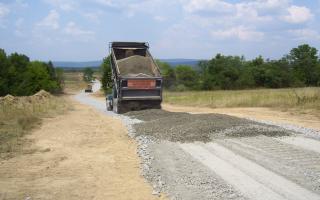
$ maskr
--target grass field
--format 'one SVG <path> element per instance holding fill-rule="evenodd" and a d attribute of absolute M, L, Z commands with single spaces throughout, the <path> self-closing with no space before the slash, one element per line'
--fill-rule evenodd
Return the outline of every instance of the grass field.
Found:
<path fill-rule="evenodd" d="M 65 83 L 64 87 L 66 92 L 77 92 L 84 89 L 87 85 L 88 84 L 83 81 L 83 76 L 82 72 L 64 72 L 64 83 Z"/>
<path fill-rule="evenodd" d="M 65 85 L 64 86 L 65 90 L 64 90 L 66 93 L 71 92 L 71 93 L 78 92 L 81 90 L 83 90 L 87 87 L 87 83 L 84 81 L 83 80 L 83 74 L 80 70 L 79 72 L 65 71 L 64 74 L 64 81 Z M 98 70 L 97 72 L 94 72 L 94 77 L 101 79 L 101 74 Z"/>
<path fill-rule="evenodd" d="M 314 87 L 312 88 L 305 88 L 283 89 L 267 89 L 245 90 L 216 91 L 200 91 L 178 92 L 172 92 L 164 91 L 164 102 L 166 103 L 178 105 L 192 106 L 209 107 L 213 108 L 236 107 L 266 107 L 288 109 L 311 109 L 315 110 L 320 111 L 320 87 Z"/>
<path fill-rule="evenodd" d="M 13 156 L 18 153 L 21 153 L 26 144 L 28 144 L 28 140 L 22 137 L 28 133 L 34 128 L 38 126 L 41 122 L 41 118 L 46 117 L 50 117 L 62 113 L 68 109 L 68 106 L 65 100 L 61 97 L 57 97 L 53 96 L 48 93 L 42 91 L 32 96 L 22 97 L 18 97 L 8 96 L 0 98 L 0 158 L 9 158 Z"/>

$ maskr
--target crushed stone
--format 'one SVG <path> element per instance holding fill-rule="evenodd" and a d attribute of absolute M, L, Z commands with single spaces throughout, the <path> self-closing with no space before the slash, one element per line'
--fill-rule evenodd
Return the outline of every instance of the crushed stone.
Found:
<path fill-rule="evenodd" d="M 289 136 L 293 132 L 282 128 L 261 123 L 246 119 L 220 114 L 198 114 L 178 113 L 161 110 L 143 110 L 141 111 L 135 111 L 127 113 L 126 116 L 144 121 L 143 123 L 135 124 L 133 126 L 137 136 L 142 135 L 151 136 L 160 140 L 165 140 L 175 142 L 193 142 L 198 141 L 205 142 L 209 142 L 215 139 L 227 137 L 247 137 L 260 135 L 271 136 Z"/>

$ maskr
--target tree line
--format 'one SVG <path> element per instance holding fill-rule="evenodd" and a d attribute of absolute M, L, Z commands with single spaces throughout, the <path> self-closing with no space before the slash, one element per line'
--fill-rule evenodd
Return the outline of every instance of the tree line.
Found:
<path fill-rule="evenodd" d="M 82 70 L 83 74 L 83 80 L 86 82 L 90 82 L 94 80 L 94 76 L 92 75 L 94 75 L 94 71 L 93 69 L 89 67 L 86 67 Z"/>
<path fill-rule="evenodd" d="M 8 94 L 19 96 L 31 95 L 43 89 L 49 92 L 53 93 L 57 93 L 62 91 L 63 83 L 63 69 L 55 69 L 51 61 L 47 63 L 39 61 L 31 61 L 26 55 L 15 53 L 8 55 L 6 53 L 3 49 L 0 49 L 0 96 L 4 96 Z"/>
<path fill-rule="evenodd" d="M 291 50 L 288 54 L 277 60 L 265 59 L 261 56 L 251 60 L 247 60 L 242 56 L 226 56 L 219 53 L 211 59 L 200 61 L 197 66 L 179 65 L 174 67 L 164 62 L 156 61 L 160 69 L 164 80 L 163 84 L 166 89 L 175 91 L 194 90 L 221 90 L 242 89 L 265 88 L 278 88 L 299 87 L 320 86 L 320 62 L 317 49 L 306 44 L 303 44 Z M 105 92 L 110 91 L 110 87 L 112 86 L 110 62 L 110 55 L 103 60 L 101 67 L 102 75 L 102 86 Z"/>
<path fill-rule="evenodd" d="M 237 56 L 227 56 L 219 54 L 209 60 L 200 61 L 196 67 L 181 65 L 174 67 L 170 66 L 169 64 L 158 61 L 157 62 L 161 70 L 164 80 L 164 85 L 167 89 L 180 91 L 187 90 L 220 90 L 260 88 L 276 88 L 320 86 L 320 62 L 317 49 L 306 44 L 303 44 L 291 50 L 288 55 L 283 56 L 280 60 L 275 60 L 265 59 L 261 56 L 251 60 L 247 60 L 243 57 Z"/>

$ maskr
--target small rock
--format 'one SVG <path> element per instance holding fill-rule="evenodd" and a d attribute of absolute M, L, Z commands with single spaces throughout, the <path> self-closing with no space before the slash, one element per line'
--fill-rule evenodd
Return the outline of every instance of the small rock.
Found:
<path fill-rule="evenodd" d="M 152 195 L 155 195 L 160 196 L 160 192 L 158 191 L 153 190 Z"/>

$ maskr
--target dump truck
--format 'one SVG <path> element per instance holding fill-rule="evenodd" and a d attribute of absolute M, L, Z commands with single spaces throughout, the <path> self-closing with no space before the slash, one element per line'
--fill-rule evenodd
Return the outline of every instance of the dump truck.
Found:
<path fill-rule="evenodd" d="M 93 92 L 92 89 L 92 84 L 88 84 L 85 90 L 86 93 L 92 93 Z"/>
<path fill-rule="evenodd" d="M 112 42 L 109 44 L 110 62 L 113 82 L 112 87 L 112 94 L 108 95 L 106 99 L 107 101 L 107 109 L 112 110 L 116 113 L 122 113 L 133 110 L 148 109 L 148 108 L 159 109 L 161 108 L 162 96 L 162 85 L 163 79 L 161 75 L 160 70 L 149 51 L 149 44 L 146 42 Z"/>

